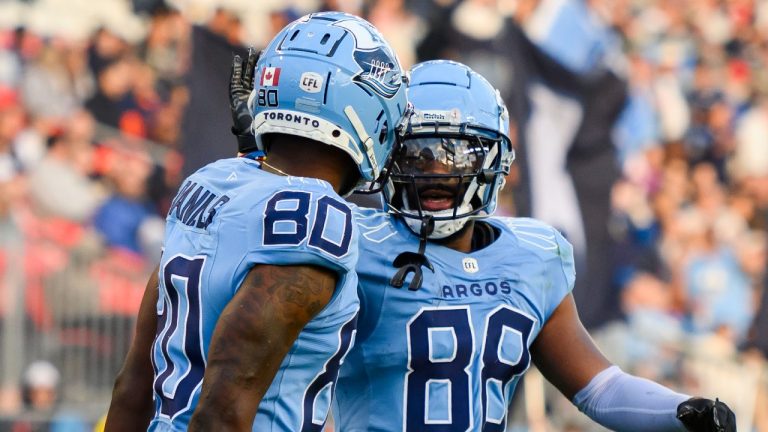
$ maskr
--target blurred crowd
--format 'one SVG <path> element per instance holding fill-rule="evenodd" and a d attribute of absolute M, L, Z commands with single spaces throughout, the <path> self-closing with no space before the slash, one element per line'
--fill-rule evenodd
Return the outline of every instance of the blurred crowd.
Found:
<path fill-rule="evenodd" d="M 576 1 L 586 4 L 592 17 L 615 38 L 621 56 L 605 60 L 627 84 L 628 95 L 612 133 L 619 178 L 610 186 L 610 256 L 605 258 L 623 319 L 595 328 L 595 337 L 611 358 L 633 372 L 689 389 L 704 385 L 700 378 L 716 373 L 732 384 L 730 393 L 739 414 L 748 416 L 758 430 L 768 431 L 763 359 L 768 353 L 768 296 L 764 296 L 768 240 L 768 0 L 425 0 L 247 1 L 65 0 L 0 1 L 0 345 L 0 417 L 36 410 L 32 399 L 22 391 L 32 382 L 53 383 L 59 401 L 84 402 L 83 389 L 108 389 L 122 360 L 147 276 L 160 252 L 164 215 L 190 155 L 184 145 L 183 119 L 191 101 L 188 77 L 195 52 L 193 29 L 207 32 L 226 46 L 263 45 L 278 29 L 309 10 L 338 9 L 365 16 L 385 34 L 406 67 L 426 58 L 449 57 L 464 61 L 483 73 L 503 92 L 510 90 L 504 79 L 515 72 L 491 51 L 458 51 L 434 35 L 456 32 L 482 45 L 504 44 L 497 38 L 508 19 L 525 28 L 541 21 L 541 13 Z M 109 367 L 100 377 L 83 378 L 88 387 L 63 386 L 83 357 L 105 359 Z M 501 201 L 503 214 L 515 214 L 515 171 Z M 581 430 L 563 414 L 560 429 Z M 63 430 L 84 430 L 65 416 Z M 228 116 L 226 104 L 210 106 Z M 25 430 L 39 430 L 32 419 Z"/>

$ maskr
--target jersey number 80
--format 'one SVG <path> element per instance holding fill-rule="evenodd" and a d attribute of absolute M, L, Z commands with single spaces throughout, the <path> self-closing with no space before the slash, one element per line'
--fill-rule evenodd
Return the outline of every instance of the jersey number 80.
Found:
<path fill-rule="evenodd" d="M 344 256 L 349 251 L 352 234 L 352 213 L 348 206 L 341 202 L 328 196 L 324 196 L 316 201 L 317 208 L 311 230 L 309 228 L 309 214 L 311 199 L 311 193 L 300 191 L 283 191 L 277 193 L 270 198 L 267 203 L 264 216 L 264 225 L 263 244 L 268 246 L 285 245 L 299 245 L 309 236 L 308 246 L 325 252 L 337 258 Z"/>

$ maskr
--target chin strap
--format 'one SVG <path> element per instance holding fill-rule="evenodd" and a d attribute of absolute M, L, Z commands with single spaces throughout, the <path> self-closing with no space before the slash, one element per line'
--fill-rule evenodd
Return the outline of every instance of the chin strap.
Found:
<path fill-rule="evenodd" d="M 434 273 L 434 268 L 425 254 L 427 241 L 427 237 L 434 228 L 434 221 L 431 215 L 427 215 L 422 219 L 419 237 L 420 238 L 419 249 L 417 253 L 411 252 L 404 252 L 398 255 L 393 262 L 393 266 L 399 269 L 389 282 L 392 286 L 398 288 L 402 287 L 408 274 L 413 272 L 413 276 L 407 288 L 413 291 L 418 290 L 421 286 L 423 278 L 423 273 L 421 267 L 424 266 Z"/>

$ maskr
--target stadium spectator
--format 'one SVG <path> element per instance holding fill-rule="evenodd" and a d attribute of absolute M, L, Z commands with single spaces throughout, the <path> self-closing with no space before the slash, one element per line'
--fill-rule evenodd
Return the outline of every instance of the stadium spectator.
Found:
<path fill-rule="evenodd" d="M 67 219 L 76 222 L 88 222 L 103 198 L 103 190 L 88 176 L 92 173 L 93 145 L 91 141 L 94 131 L 94 119 L 88 111 L 79 111 L 68 119 L 68 127 L 59 135 L 50 137 L 50 145 L 47 153 L 37 166 L 33 167 L 29 175 L 31 196 L 42 215 Z"/>
<path fill-rule="evenodd" d="M 23 381 L 25 405 L 32 410 L 42 412 L 52 412 L 59 400 L 59 388 L 61 376 L 59 372 L 54 365 L 47 361 L 35 361 L 29 365 L 24 374 Z"/>
<path fill-rule="evenodd" d="M 87 58 L 84 44 L 64 40 L 54 39 L 52 43 L 44 48 L 32 64 L 28 65 L 21 83 L 22 96 L 25 106 L 31 115 L 35 117 L 46 117 L 60 122 L 76 112 L 82 105 L 95 91 L 95 83 L 91 72 L 87 66 Z"/>
<path fill-rule="evenodd" d="M 104 238 L 107 247 L 120 248 L 141 255 L 143 251 L 141 247 L 140 232 L 142 225 L 150 219 L 156 216 L 152 205 L 147 200 L 147 181 L 152 169 L 152 164 L 147 154 L 142 149 L 132 149 L 117 141 L 112 151 L 110 167 L 107 175 L 113 186 L 113 190 L 111 194 L 97 210 L 94 217 L 94 225 L 96 229 Z"/>
<path fill-rule="evenodd" d="M 97 75 L 98 87 L 94 95 L 86 102 L 85 106 L 94 116 L 98 122 L 114 128 L 126 127 L 129 133 L 137 134 L 137 127 L 142 128 L 130 122 L 138 120 L 131 116 L 136 108 L 136 104 L 131 95 L 132 82 L 136 68 L 133 61 L 125 57 L 120 57 L 103 66 Z"/>
<path fill-rule="evenodd" d="M 0 91 L 0 176 L 7 179 L 13 177 L 21 168 L 21 163 L 14 154 L 14 143 L 17 137 L 25 127 L 25 120 L 23 107 L 18 101 L 16 93 L 10 90 Z"/>

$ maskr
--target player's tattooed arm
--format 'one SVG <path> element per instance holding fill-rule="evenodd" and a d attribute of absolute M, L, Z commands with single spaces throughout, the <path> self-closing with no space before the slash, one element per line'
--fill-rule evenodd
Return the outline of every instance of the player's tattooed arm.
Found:
<path fill-rule="evenodd" d="M 151 349 L 157 327 L 156 305 L 158 300 L 158 271 L 156 267 L 149 279 L 141 302 L 134 339 L 122 368 L 118 375 L 113 389 L 112 398 L 106 421 L 105 432 L 111 432 L 147 430 L 154 408 L 152 396 L 153 368 L 151 362 Z"/>
<path fill-rule="evenodd" d="M 305 325 L 327 305 L 333 295 L 338 277 L 336 273 L 328 269 L 312 266 L 280 266 L 258 265 L 250 271 L 237 293 L 220 316 L 211 341 L 200 400 L 190 423 L 189 431 L 204 430 L 228 431 L 233 430 L 250 430 L 260 401 L 271 383 L 283 359 Z"/>

